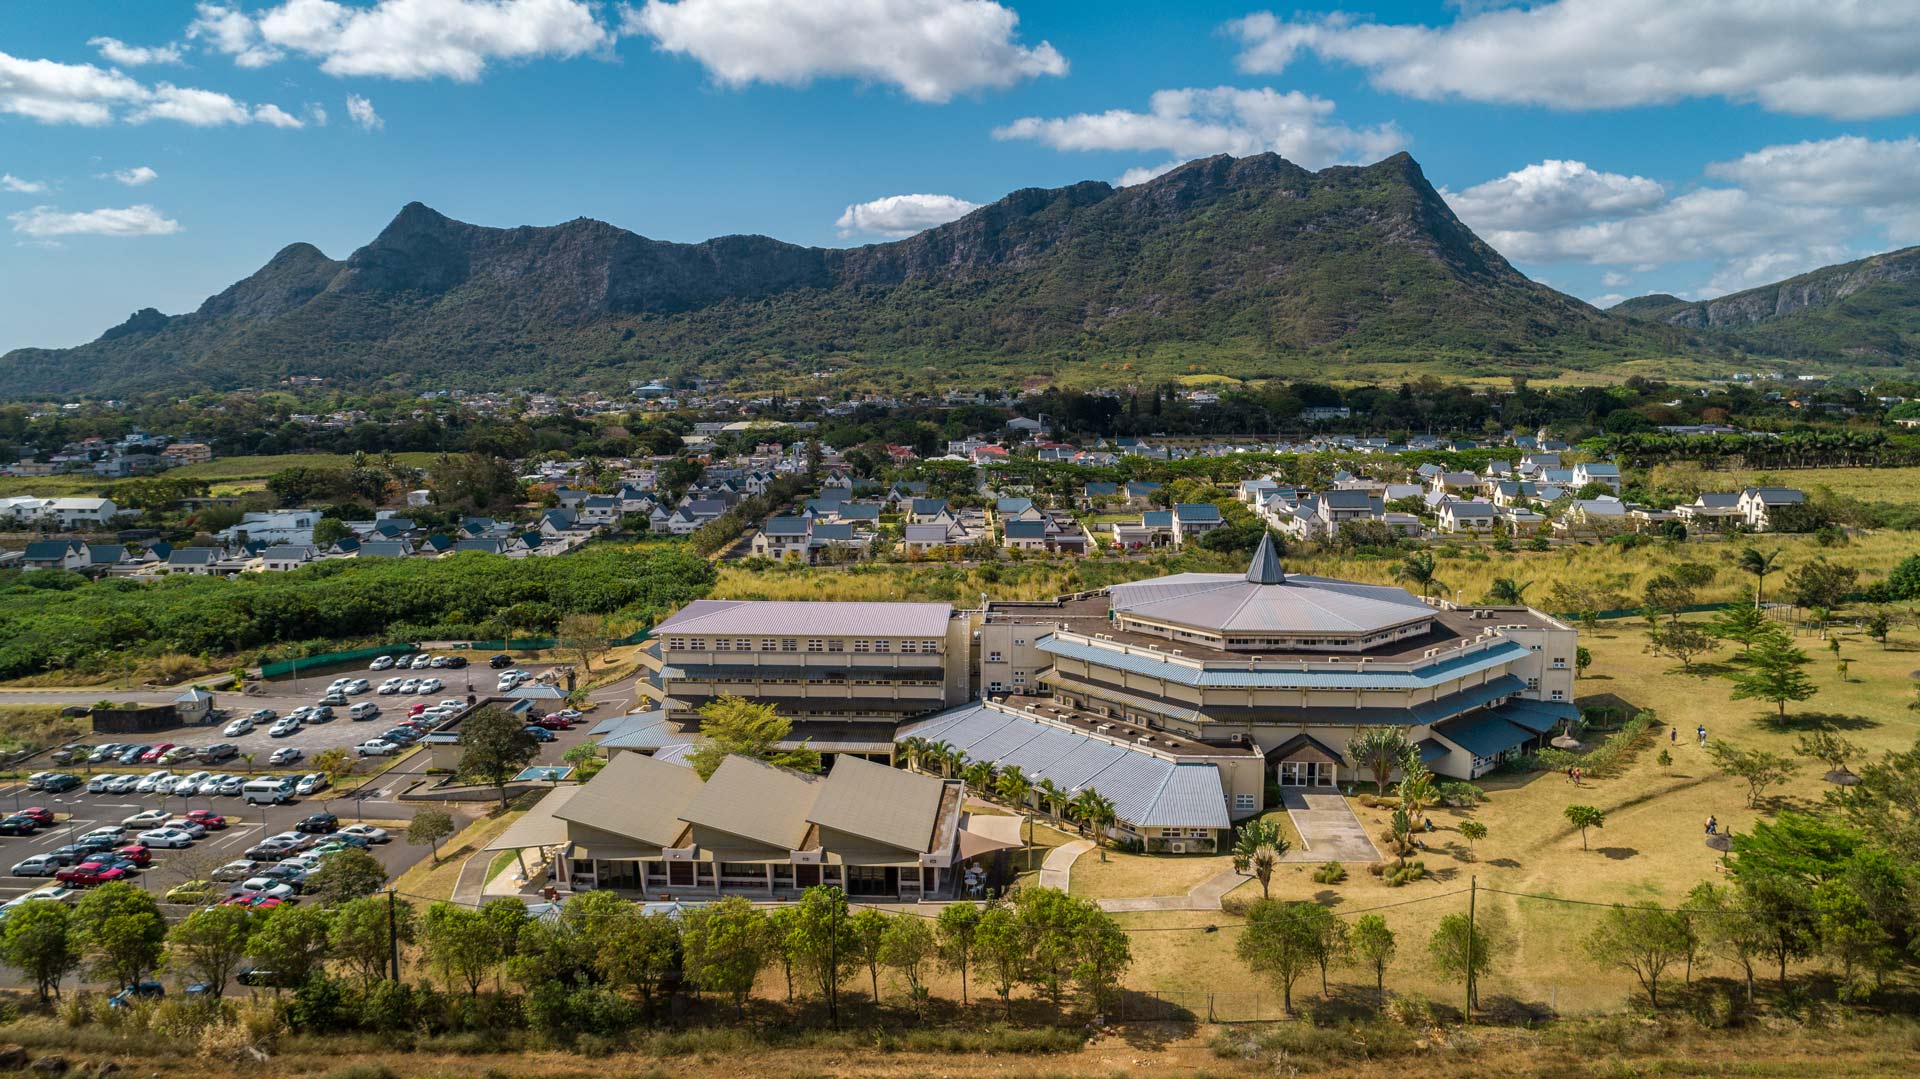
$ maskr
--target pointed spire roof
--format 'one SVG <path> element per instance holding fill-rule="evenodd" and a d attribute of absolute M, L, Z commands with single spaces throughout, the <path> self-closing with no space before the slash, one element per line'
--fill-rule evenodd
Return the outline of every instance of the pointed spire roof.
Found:
<path fill-rule="evenodd" d="M 1275 550 L 1271 532 L 1265 532 L 1262 536 L 1259 546 L 1245 574 L 1245 579 L 1251 583 L 1263 585 L 1285 583 L 1286 575 Z"/>

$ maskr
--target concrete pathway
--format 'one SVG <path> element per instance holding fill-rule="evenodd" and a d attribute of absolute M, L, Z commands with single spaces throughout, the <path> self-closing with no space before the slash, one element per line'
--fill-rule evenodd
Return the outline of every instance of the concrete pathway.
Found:
<path fill-rule="evenodd" d="M 1094 849 L 1094 843 L 1086 840 L 1075 840 L 1066 844 L 1050 849 L 1045 857 L 1039 875 L 1039 886 L 1053 888 L 1064 892 L 1069 890 L 1070 871 L 1073 864 L 1081 854 Z"/>
<path fill-rule="evenodd" d="M 1157 911 L 1201 911 L 1221 909 L 1224 896 L 1236 887 L 1253 878 L 1241 874 L 1229 867 L 1195 885 L 1186 895 L 1110 898 L 1096 900 L 1101 909 L 1110 913 Z"/>
<path fill-rule="evenodd" d="M 1290 852 L 1284 860 L 1291 862 L 1318 862 L 1333 861 L 1371 863 L 1383 860 L 1345 798 L 1337 793 L 1308 792 L 1295 788 L 1283 788 L 1283 804 L 1302 841 L 1300 849 Z"/>

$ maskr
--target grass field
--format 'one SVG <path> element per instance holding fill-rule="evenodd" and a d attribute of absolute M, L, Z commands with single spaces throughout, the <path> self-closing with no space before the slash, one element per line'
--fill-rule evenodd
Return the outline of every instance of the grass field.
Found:
<path fill-rule="evenodd" d="M 280 471 L 297 467 L 322 469 L 351 467 L 351 455 L 317 454 L 290 454 L 271 456 L 240 456 L 218 459 L 202 464 L 184 466 L 161 474 L 168 478 L 204 480 L 212 484 L 212 494 L 235 493 L 261 489 L 266 478 Z M 110 492 L 115 481 L 89 476 L 66 475 L 50 477 L 0 477 L 0 496 L 27 494 L 60 496 Z M 431 452 L 406 452 L 393 455 L 400 464 L 410 467 L 425 467 L 438 455 Z"/>
<path fill-rule="evenodd" d="M 1730 491 L 1750 485 L 1776 485 L 1796 487 L 1811 492 L 1824 487 L 1839 495 L 1873 501 L 1904 503 L 1920 503 L 1920 467 L 1894 468 L 1829 468 L 1825 469 L 1735 470 L 1707 473 Z"/>

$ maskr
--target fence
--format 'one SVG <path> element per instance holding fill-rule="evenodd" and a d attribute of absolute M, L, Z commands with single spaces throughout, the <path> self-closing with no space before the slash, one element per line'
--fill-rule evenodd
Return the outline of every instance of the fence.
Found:
<path fill-rule="evenodd" d="M 418 645 L 411 643 L 396 643 L 387 645 L 366 647 L 347 651 L 300 657 L 287 661 L 264 664 L 261 669 L 262 678 L 274 678 L 286 675 L 297 675 L 300 670 L 310 670 L 324 666 L 369 660 L 382 655 L 395 655 L 410 654 L 419 651 Z"/>

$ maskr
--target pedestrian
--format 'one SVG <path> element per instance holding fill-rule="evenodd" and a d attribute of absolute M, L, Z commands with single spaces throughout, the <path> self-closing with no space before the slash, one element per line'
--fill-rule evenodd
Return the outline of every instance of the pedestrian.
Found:
<path fill-rule="evenodd" d="M 1703 724 L 1697 726 L 1696 732 L 1699 746 L 1704 748 L 1707 743 L 1707 730 Z"/>
<path fill-rule="evenodd" d="M 1569 766 L 1566 771 L 1566 777 L 1570 783 L 1575 782 L 1575 776 L 1576 770 L 1573 766 Z"/>
<path fill-rule="evenodd" d="M 1706 824 L 1705 830 L 1707 835 L 1711 836 L 1717 834 L 1717 817 L 1710 815 Z"/>
<path fill-rule="evenodd" d="M 1671 745 L 1677 743 L 1677 726 L 1672 726 L 1669 731 Z"/>

